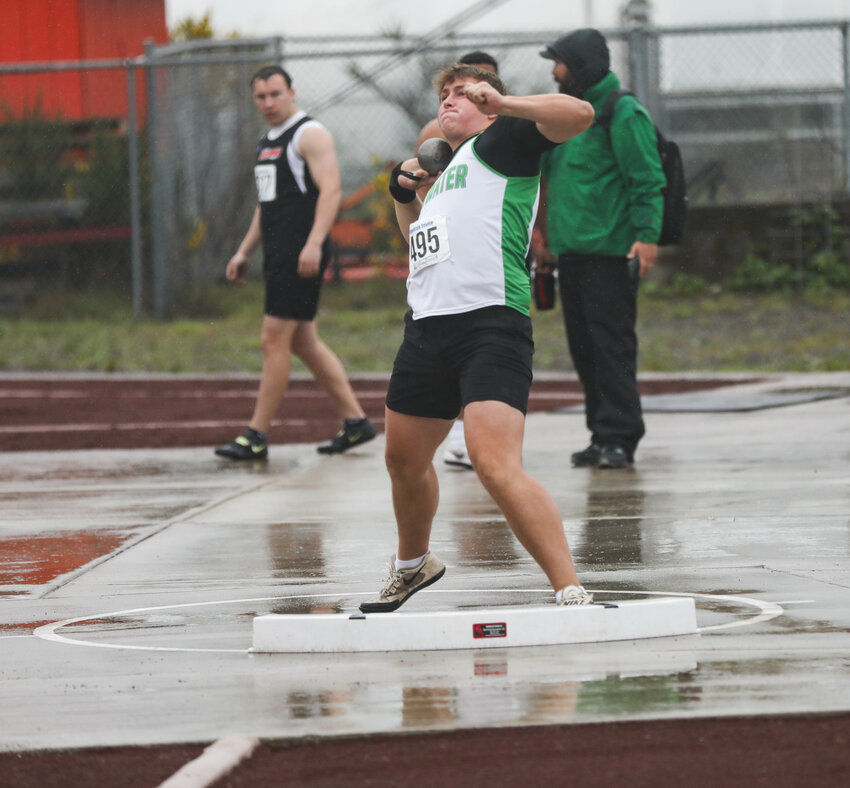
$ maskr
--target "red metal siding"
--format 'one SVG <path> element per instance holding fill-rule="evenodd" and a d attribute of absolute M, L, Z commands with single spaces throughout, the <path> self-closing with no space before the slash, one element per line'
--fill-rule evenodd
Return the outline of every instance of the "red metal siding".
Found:
<path fill-rule="evenodd" d="M 134 57 L 143 53 L 145 39 L 150 38 L 161 44 L 168 40 L 164 0 L 3 0 L 2 19 L 0 26 L 0 62 L 10 63 Z M 104 71 L 48 73 L 34 75 L 0 76 L 0 116 L 10 111 L 15 116 L 38 105 L 46 116 L 75 120 L 122 117 L 126 115 L 126 79 L 123 69 Z M 144 99 L 140 95 L 140 109 Z"/>
<path fill-rule="evenodd" d="M 53 60 L 74 60 L 79 58 L 79 30 L 76 11 L 77 0 L 4 0 L 2 34 L 0 40 L 0 61 L 19 62 Z M 79 118 L 82 108 L 80 77 L 77 72 L 58 73 L 4 78 L 2 88 L 3 102 L 15 113 L 38 106 L 45 115 L 69 118 Z M 5 24 L 7 17 L 11 23 Z"/>
<path fill-rule="evenodd" d="M 85 0 L 77 0 L 79 7 L 80 33 L 80 56 L 85 59 L 134 57 L 143 53 L 145 39 L 152 38 L 160 44 L 168 41 L 164 0 Z"/>
<path fill-rule="evenodd" d="M 136 57 L 144 52 L 144 40 L 151 38 L 158 43 L 165 43 L 168 39 L 163 0 L 79 0 L 81 58 L 88 59 Z M 124 71 L 90 71 L 82 76 L 83 110 L 85 118 L 126 116 L 126 77 Z M 137 102 L 140 119 L 143 113 L 144 96 L 137 86 Z"/>

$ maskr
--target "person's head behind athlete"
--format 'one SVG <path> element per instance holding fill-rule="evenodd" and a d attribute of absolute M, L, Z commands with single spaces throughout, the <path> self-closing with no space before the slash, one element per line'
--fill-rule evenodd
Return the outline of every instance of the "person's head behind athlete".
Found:
<path fill-rule="evenodd" d="M 457 62 L 461 64 L 475 66 L 483 70 L 498 74 L 498 64 L 495 58 L 488 53 L 476 50 L 465 54 L 459 58 Z"/>

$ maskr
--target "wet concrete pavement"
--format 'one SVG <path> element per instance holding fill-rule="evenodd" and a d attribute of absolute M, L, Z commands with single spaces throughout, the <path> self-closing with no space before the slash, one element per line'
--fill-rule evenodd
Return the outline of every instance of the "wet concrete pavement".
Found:
<path fill-rule="evenodd" d="M 271 738 L 656 718 L 848 711 L 850 701 L 850 373 L 778 376 L 736 388 L 735 396 L 759 408 L 729 407 L 728 389 L 700 394 L 701 405 L 648 407 L 647 432 L 634 469 L 607 471 L 569 468 L 569 452 L 586 443 L 582 415 L 569 412 L 528 417 L 525 465 L 556 497 L 583 582 L 603 601 L 655 595 L 687 595 L 696 599 L 699 636 L 577 646 L 379 654 L 250 655 L 252 617 L 266 612 L 350 612 L 384 580 L 387 557 L 394 551 L 394 526 L 380 438 L 343 457 L 321 458 L 311 445 L 273 446 L 271 462 L 232 466 L 203 449 L 7 453 L 0 458 L 0 557 L 0 749 L 17 749 L 207 741 L 235 733 Z M 514 539 L 473 473 L 439 466 L 442 497 L 431 546 L 449 565 L 445 578 L 407 603 L 410 610 L 544 603 L 552 597 L 543 575 Z"/>

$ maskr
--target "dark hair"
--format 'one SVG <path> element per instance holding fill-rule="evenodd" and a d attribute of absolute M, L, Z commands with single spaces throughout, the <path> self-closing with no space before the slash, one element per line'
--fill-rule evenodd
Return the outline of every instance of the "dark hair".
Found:
<path fill-rule="evenodd" d="M 470 78 L 480 82 L 486 82 L 492 86 L 503 95 L 507 95 L 507 90 L 504 84 L 498 75 L 491 72 L 483 70 L 474 66 L 457 63 L 442 70 L 437 76 L 434 82 L 434 85 L 438 93 L 441 93 L 446 84 L 453 82 L 459 79 Z"/>
<path fill-rule="evenodd" d="M 292 79 L 288 72 L 278 65 L 268 65 L 259 69 L 250 79 L 249 84 L 252 88 L 257 80 L 266 80 L 275 75 L 279 75 L 283 77 L 286 83 L 288 88 L 292 88 Z"/>
<path fill-rule="evenodd" d="M 472 51 L 460 57 L 457 62 L 461 64 L 468 65 L 487 64 L 493 67 L 495 73 L 498 73 L 498 64 L 495 58 L 486 52 L 480 51 Z"/>

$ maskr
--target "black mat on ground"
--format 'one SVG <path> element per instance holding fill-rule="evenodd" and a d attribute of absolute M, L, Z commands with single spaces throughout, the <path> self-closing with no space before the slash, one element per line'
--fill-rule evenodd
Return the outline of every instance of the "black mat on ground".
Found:
<path fill-rule="evenodd" d="M 734 388 L 676 394 L 652 395 L 642 396 L 641 401 L 644 412 L 742 412 L 795 405 L 850 396 L 850 388 L 820 388 L 764 390 L 747 392 Z M 581 413 L 584 409 L 583 404 L 557 409 L 555 413 Z"/>

